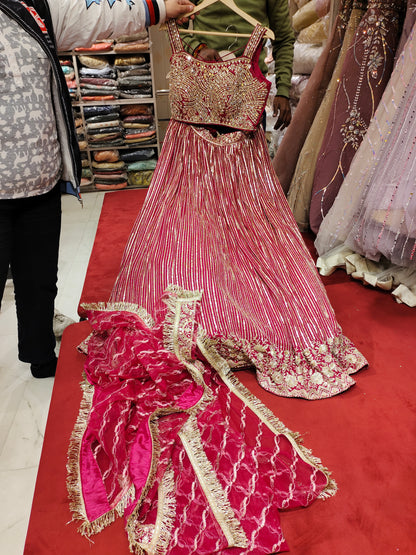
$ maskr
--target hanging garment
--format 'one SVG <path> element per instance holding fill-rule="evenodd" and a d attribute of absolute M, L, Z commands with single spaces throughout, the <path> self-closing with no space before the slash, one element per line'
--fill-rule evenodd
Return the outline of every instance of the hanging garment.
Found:
<path fill-rule="evenodd" d="M 354 156 L 366 132 L 393 69 L 394 56 L 400 36 L 406 7 L 406 0 L 391 1 L 369 0 L 367 10 L 362 18 L 357 30 L 354 41 L 346 56 L 326 129 L 316 165 L 312 190 L 309 219 L 311 229 L 317 233 L 322 220 L 333 203 Z"/>
<path fill-rule="evenodd" d="M 311 125 L 325 93 L 335 67 L 344 38 L 345 33 L 352 9 L 353 0 L 342 0 L 336 20 L 324 49 L 318 59 L 314 67 L 294 113 L 290 124 L 287 128 L 273 160 L 273 165 L 283 190 L 287 194 L 294 174 L 298 158 Z"/>
<path fill-rule="evenodd" d="M 309 210 L 316 163 L 323 140 L 325 131 L 333 104 L 345 57 L 353 41 L 359 23 L 365 11 L 366 2 L 354 1 L 337 61 L 330 80 L 301 150 L 292 179 L 287 197 L 288 201 L 300 230 L 305 232 L 309 227 Z"/>
<path fill-rule="evenodd" d="M 243 56 L 227 62 L 209 63 L 197 60 L 185 52 L 178 34 L 169 26 L 174 55 L 171 62 L 170 78 L 172 119 L 165 137 L 162 151 L 145 204 L 130 236 L 110 301 L 137 304 L 155 318 L 164 308 L 163 296 L 168 287 L 173 286 L 183 290 L 203 292 L 197 321 L 214 343 L 218 351 L 233 368 L 255 366 L 259 383 L 267 390 L 280 395 L 317 399 L 331 396 L 347 389 L 354 383 L 351 375 L 366 364 L 365 359 L 342 333 L 310 255 L 299 232 L 272 168 L 263 131 L 259 126 L 270 85 L 260 72 L 256 63 L 261 32 L 254 32 Z"/>
<path fill-rule="evenodd" d="M 318 263 L 321 273 L 329 274 L 338 266 L 345 267 L 353 276 L 375 286 L 392 291 L 398 300 L 412 306 L 416 306 L 416 195 L 414 179 L 416 168 L 416 128 L 414 115 L 416 110 L 416 74 L 415 69 L 416 43 L 414 27 L 398 59 L 390 80 L 366 135 L 351 165 L 350 170 L 329 213 L 323 220 L 316 241 L 316 246 L 320 256 Z M 414 12 L 408 12 L 408 16 L 414 21 Z"/>

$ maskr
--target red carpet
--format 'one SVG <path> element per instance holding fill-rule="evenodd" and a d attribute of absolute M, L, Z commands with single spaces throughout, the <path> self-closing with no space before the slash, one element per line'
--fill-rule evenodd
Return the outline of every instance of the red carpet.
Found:
<path fill-rule="evenodd" d="M 132 227 L 144 201 L 148 189 L 138 189 L 134 190 L 125 190 L 105 194 L 102 210 L 93 248 L 90 258 L 83 289 L 80 300 L 80 304 L 86 302 L 107 301 L 118 272 L 124 248 Z M 77 310 L 81 318 L 85 318 L 85 312 L 80 305 Z"/>
<path fill-rule="evenodd" d="M 293 555 L 387 555 L 395 553 L 416 554 L 416 468 L 416 391 L 414 350 L 416 331 L 416 311 L 395 302 L 390 294 L 368 288 L 348 278 L 344 272 L 338 271 L 324 280 L 328 293 L 346 335 L 352 339 L 369 360 L 370 367 L 356 374 L 356 386 L 335 398 L 319 401 L 309 401 L 276 397 L 259 388 L 253 375 L 247 372 L 238 372 L 240 379 L 290 428 L 301 433 L 305 443 L 331 470 L 340 488 L 336 496 L 325 501 L 317 501 L 307 508 L 288 511 L 281 514 L 282 526 Z M 74 348 L 89 332 L 89 323 L 83 322 L 69 327 L 64 333 L 47 425 L 26 543 L 25 554 L 94 555 L 127 555 L 129 551 L 121 519 L 89 541 L 77 533 L 69 511 L 66 488 L 66 461 L 68 442 L 78 411 L 81 394 L 79 386 L 84 358 Z M 121 191 L 106 195 L 90 266 L 100 258 L 100 268 L 89 268 L 82 298 L 89 301 L 107 300 L 122 253 L 121 242 L 125 242 L 143 196 L 143 191 Z M 95 279 L 100 281 L 98 291 Z"/>

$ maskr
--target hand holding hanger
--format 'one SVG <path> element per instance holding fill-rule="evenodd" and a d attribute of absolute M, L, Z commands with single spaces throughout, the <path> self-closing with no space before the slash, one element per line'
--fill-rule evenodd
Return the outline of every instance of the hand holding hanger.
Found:
<path fill-rule="evenodd" d="M 194 6 L 190 0 L 165 0 L 166 19 L 184 17 L 188 17 L 193 10 Z"/>
<path fill-rule="evenodd" d="M 197 13 L 207 7 L 217 2 L 221 2 L 226 6 L 255 27 L 257 25 L 261 25 L 261 23 L 252 17 L 241 9 L 236 5 L 234 0 L 203 0 L 199 5 L 195 7 L 193 11 L 191 11 L 189 15 L 193 15 Z M 232 33 L 209 31 L 204 31 L 204 35 L 219 35 L 244 36 L 246 37 L 251 35 Z M 274 33 L 270 28 L 266 28 L 265 36 L 273 40 L 275 37 Z M 186 30 L 187 33 L 199 33 L 199 31 L 190 30 Z"/>

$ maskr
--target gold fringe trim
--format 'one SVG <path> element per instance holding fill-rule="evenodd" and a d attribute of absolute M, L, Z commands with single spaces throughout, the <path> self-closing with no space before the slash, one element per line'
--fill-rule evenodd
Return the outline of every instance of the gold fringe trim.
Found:
<path fill-rule="evenodd" d="M 145 324 L 150 329 L 154 327 L 154 320 L 144 308 L 136 304 L 132 303 L 123 302 L 106 302 L 86 303 L 82 303 L 81 306 L 84 310 L 89 311 L 112 312 L 112 311 L 129 312 L 137 315 Z M 88 344 L 93 334 L 93 332 L 77 346 L 77 350 L 81 353 L 87 355 L 88 353 Z"/>
<path fill-rule="evenodd" d="M 183 427 L 179 434 L 180 438 L 213 513 L 226 538 L 228 543 L 228 547 L 238 547 L 243 548 L 248 547 L 249 543 L 244 531 L 234 513 L 226 494 L 221 485 L 211 464 L 204 451 L 196 418 L 192 416 Z"/>
<path fill-rule="evenodd" d="M 73 520 L 79 520 L 83 521 L 77 530 L 84 536 L 90 536 L 98 533 L 115 521 L 117 515 L 122 516 L 127 506 L 134 500 L 135 494 L 135 489 L 133 484 L 122 497 L 115 507 L 94 521 L 89 521 L 86 511 L 81 489 L 80 458 L 81 443 L 87 427 L 94 393 L 94 386 L 88 383 L 84 375 L 84 379 L 80 386 L 83 393 L 78 416 L 71 436 L 68 450 L 67 473 L 67 489 L 70 500 L 70 510 L 73 516 Z"/>
<path fill-rule="evenodd" d="M 81 491 L 80 490 L 80 481 L 79 458 L 81 442 L 87 426 L 94 391 L 93 387 L 86 380 L 84 375 L 84 379 L 80 385 L 82 392 L 82 397 L 79 412 L 70 439 L 68 451 L 67 470 L 67 488 L 70 500 L 70 509 L 73 515 L 73 520 L 79 520 L 88 521 Z"/>
<path fill-rule="evenodd" d="M 171 285 L 166 289 L 166 293 L 163 299 L 167 307 L 167 311 L 164 322 L 164 343 L 167 348 L 176 355 L 179 360 L 191 361 L 191 353 L 194 337 L 196 308 L 202 297 L 202 293 L 197 291 L 185 291 L 181 287 Z"/>
<path fill-rule="evenodd" d="M 319 494 L 318 498 L 325 499 L 334 495 L 337 490 L 337 484 L 331 477 L 330 471 L 324 466 L 319 458 L 313 455 L 311 450 L 302 445 L 302 439 L 300 435 L 290 430 L 256 397 L 244 386 L 232 372 L 226 361 L 219 355 L 214 346 L 212 341 L 203 330 L 198 330 L 197 344 L 202 353 L 211 366 L 216 370 L 229 389 L 252 410 L 273 433 L 285 435 L 301 458 L 306 462 L 324 473 L 327 479 L 327 484 L 324 490 Z"/>
<path fill-rule="evenodd" d="M 147 543 L 141 542 L 137 542 L 129 547 L 137 553 L 146 553 L 154 555 L 165 555 L 167 552 L 174 524 L 176 513 L 175 478 L 171 463 L 170 463 L 164 474 L 158 489 L 158 506 L 156 520 L 151 541 Z"/>

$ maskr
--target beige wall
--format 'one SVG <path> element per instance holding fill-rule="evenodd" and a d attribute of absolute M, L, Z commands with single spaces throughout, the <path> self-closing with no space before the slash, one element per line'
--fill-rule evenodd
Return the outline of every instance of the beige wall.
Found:
<path fill-rule="evenodd" d="M 162 143 L 170 116 L 169 101 L 168 97 L 169 91 L 169 83 L 167 77 L 170 69 L 170 65 L 169 61 L 171 53 L 170 47 L 166 32 L 160 30 L 156 27 L 151 27 L 150 33 L 154 73 L 155 92 L 157 106 L 157 110 L 159 130 L 159 140 Z"/>

